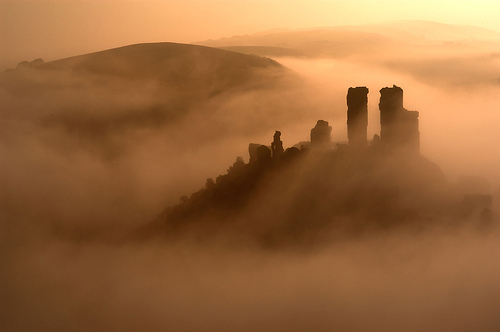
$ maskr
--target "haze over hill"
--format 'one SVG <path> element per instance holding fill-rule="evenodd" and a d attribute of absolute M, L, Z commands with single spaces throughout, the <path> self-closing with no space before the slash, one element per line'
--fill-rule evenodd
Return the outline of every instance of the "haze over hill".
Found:
<path fill-rule="evenodd" d="M 203 44 L 214 46 L 279 46 L 275 44 L 287 45 L 290 49 L 301 48 L 308 43 L 313 46 L 315 42 L 320 46 L 333 48 L 338 42 L 359 43 L 360 38 L 366 41 L 403 43 L 403 45 L 418 45 L 422 46 L 439 45 L 444 41 L 469 43 L 473 45 L 483 42 L 500 42 L 500 32 L 474 26 L 445 24 L 431 21 L 413 20 L 398 20 L 383 23 L 360 25 L 328 26 L 298 29 L 278 29 L 247 35 L 235 36 L 197 42 Z M 308 53 L 312 56 L 319 56 L 313 49 Z M 369 49 L 370 43 L 364 48 Z M 323 45 L 318 43 L 324 41 Z"/>
<path fill-rule="evenodd" d="M 407 96 L 416 109 L 425 109 L 429 121 L 423 123 L 423 132 L 428 130 L 428 135 L 424 135 L 423 150 L 425 154 L 445 168 L 445 173 L 454 177 L 465 171 L 457 171 L 456 166 L 469 162 L 469 170 L 482 168 L 500 158 L 494 150 L 483 153 L 484 157 L 472 161 L 469 157 L 480 155 L 477 151 L 485 149 L 500 138 L 494 128 L 499 121 L 497 109 L 500 72 L 500 45 L 498 32 L 472 26 L 452 25 L 426 21 L 408 21 L 400 20 L 389 23 L 272 31 L 202 42 L 204 44 L 251 54 L 270 56 L 324 87 L 328 86 L 330 95 L 335 96 L 344 95 L 345 86 L 366 85 L 380 87 L 398 83 L 408 91 Z M 375 102 L 370 107 L 370 117 L 379 117 Z M 488 172 L 490 178 L 497 178 L 494 165 Z M 373 127 L 368 130 L 373 134 L 377 132 L 377 128 Z M 342 132 L 342 127 L 338 126 L 333 132 Z M 482 129 L 478 131 L 470 130 L 471 126 Z M 340 99 L 335 99 L 335 104 L 343 103 Z M 344 87 L 336 83 L 345 81 Z M 335 114 L 342 114 L 341 110 L 336 110 Z"/>
<path fill-rule="evenodd" d="M 373 330 L 396 331 L 498 331 L 500 281 L 498 277 L 499 241 L 498 228 L 479 229 L 473 220 L 452 218 L 453 231 L 429 217 L 448 209 L 447 201 L 424 190 L 420 200 L 411 201 L 413 191 L 404 191 L 404 209 L 390 209 L 397 192 L 390 184 L 394 174 L 411 174 L 403 180 L 417 188 L 446 183 L 456 192 L 499 196 L 500 136 L 497 41 L 494 32 L 478 38 L 474 29 L 451 30 L 453 43 L 448 43 L 449 27 L 430 24 L 423 31 L 435 33 L 436 40 L 420 38 L 418 33 L 364 26 L 293 34 L 268 34 L 275 44 L 242 51 L 260 54 L 275 52 L 274 60 L 200 46 L 165 43 L 134 45 L 51 62 L 32 61 L 1 75 L 0 96 L 0 331 L 80 330 L 85 331 L 236 331 L 275 330 L 290 331 Z M 284 148 L 310 140 L 310 129 L 321 119 L 329 122 L 332 142 L 346 142 L 346 88 L 367 86 L 368 138 L 380 132 L 379 89 L 395 84 L 404 88 L 405 107 L 419 111 L 420 151 L 426 158 L 407 164 L 411 172 L 399 173 L 401 164 L 374 163 L 371 157 L 361 156 L 362 164 L 340 156 L 343 149 L 316 161 L 296 163 L 276 177 L 258 177 L 256 188 L 240 216 L 246 223 L 233 223 L 236 233 L 210 226 L 224 224 L 218 218 L 193 236 L 152 237 L 140 242 L 128 240 L 130 232 L 149 224 L 168 206 L 195 219 L 202 211 L 232 220 L 231 209 L 241 196 L 240 180 L 254 177 L 237 177 L 219 199 L 212 199 L 248 161 L 248 143 L 270 144 L 273 133 L 280 129 Z M 307 237 L 308 232 L 329 221 L 332 212 L 351 213 L 350 226 L 375 220 L 383 224 L 387 212 L 397 221 L 411 219 L 427 227 L 383 229 L 353 237 L 328 238 L 328 232 L 316 232 L 317 238 Z M 321 246 L 300 246 L 293 232 L 285 232 L 291 245 L 269 252 L 245 238 L 251 234 L 281 236 L 283 221 L 304 221 L 296 229 L 305 241 L 321 242 Z M 370 193 L 373 187 L 363 186 L 366 179 L 387 185 L 389 201 L 365 201 L 361 193 Z M 205 201 L 182 197 L 198 192 Z M 499 210 L 498 200 L 492 201 L 493 217 Z M 457 42 L 465 32 L 470 40 Z M 216 228 L 218 235 L 204 241 Z M 342 206 L 353 197 L 356 204 Z M 218 185 L 216 178 L 228 171 Z M 287 49 L 294 42 L 297 50 Z"/>
<path fill-rule="evenodd" d="M 45 63 L 41 60 L 20 64 L 17 69 L 1 74 L 2 143 L 3 155 L 10 162 L 4 165 L 3 180 L 6 198 L 2 202 L 3 210 L 14 215 L 25 212 L 13 197 L 21 194 L 29 205 L 37 205 L 47 213 L 52 214 L 52 204 L 40 203 L 49 197 L 59 197 L 59 190 L 73 192 L 67 197 L 77 201 L 80 194 L 99 204 L 107 205 L 114 201 L 119 205 L 142 191 L 156 195 L 151 201 L 148 194 L 141 199 L 144 209 L 151 204 L 157 205 L 165 199 L 177 199 L 179 193 L 167 189 L 180 180 L 185 185 L 199 183 L 205 176 L 204 172 L 218 172 L 232 160 L 242 141 L 246 143 L 248 135 L 270 130 L 277 121 L 287 123 L 290 112 L 294 112 L 299 118 L 304 112 L 298 99 L 295 107 L 289 107 L 290 100 L 301 95 L 296 90 L 300 85 L 296 75 L 273 60 L 205 47 L 170 43 L 134 45 Z M 92 186 L 74 193 L 69 179 L 83 178 L 90 182 L 104 180 L 99 190 L 113 190 L 115 183 L 122 182 L 129 194 L 112 194 L 103 200 L 97 197 Z M 16 180 L 22 173 L 25 179 L 33 177 L 32 181 L 48 181 L 54 185 L 40 184 L 40 190 L 28 190 L 19 185 Z M 96 168 L 115 169 L 106 180 L 95 176 Z M 206 158 L 211 154 L 216 154 L 220 160 L 201 165 L 192 161 Z M 56 210 L 67 208 L 67 202 L 55 200 Z M 42 179 L 36 175 L 46 168 L 52 176 Z M 118 208 L 119 215 L 141 215 L 144 211 L 130 213 Z M 277 117 L 266 119 L 261 115 L 272 110 Z M 81 222 L 87 222 L 83 206 L 79 213 Z M 94 218 L 101 219 L 102 210 L 96 208 Z M 55 220 L 64 219 L 64 213 L 56 212 Z M 232 136 L 230 145 L 220 143 L 228 138 L 227 134 Z M 255 127 L 258 122 L 258 129 L 250 134 L 249 125 Z M 56 171 L 60 166 L 67 171 Z M 204 170 L 197 174 L 200 167 Z"/>
<path fill-rule="evenodd" d="M 190 122 L 190 116 L 207 119 L 212 129 L 201 131 L 194 130 L 200 123 L 194 120 L 192 134 L 186 135 L 185 141 L 189 144 L 199 144 L 201 136 L 209 134 L 214 138 L 221 133 L 220 128 L 234 121 L 238 107 L 247 107 L 245 99 L 254 94 L 265 104 L 269 90 L 275 90 L 276 94 L 289 93 L 283 89 L 298 83 L 293 73 L 271 59 L 199 46 L 169 43 L 139 44 L 45 63 L 41 60 L 20 63 L 17 69 L 5 72 L 1 77 L 4 98 L 2 104 L 5 119 L 9 119 L 8 124 L 23 118 L 34 120 L 38 128 L 52 133 L 61 131 L 71 139 L 63 145 L 77 145 L 81 148 L 87 146 L 90 150 L 107 158 L 119 155 L 129 135 L 135 136 L 139 131 L 165 129 L 176 136 L 174 126 L 183 121 Z M 55 139 L 48 144 L 60 145 L 61 141 Z M 235 107 L 230 110 L 225 107 L 230 103 Z M 274 97 L 272 103 L 277 103 Z"/>
<path fill-rule="evenodd" d="M 325 27 L 264 33 L 205 41 L 200 44 L 251 54 L 257 54 L 265 56 L 334 59 L 376 68 L 381 68 L 407 74 L 425 83 L 446 87 L 476 84 L 498 84 L 500 79 L 500 64 L 498 54 L 500 54 L 500 32 L 472 26 L 450 25 L 424 21 L 395 21 L 389 23 L 353 26 Z"/>
<path fill-rule="evenodd" d="M 246 56 L 233 52 L 226 52 L 216 49 L 201 46 L 173 43 L 156 43 L 152 44 L 141 44 L 126 46 L 110 50 L 53 61 L 38 68 L 59 71 L 70 71 L 74 73 L 91 74 L 129 79 L 146 80 L 157 80 L 168 88 L 180 90 L 186 89 L 192 95 L 198 93 L 200 89 L 209 95 L 226 92 L 234 88 L 250 89 L 261 84 L 269 85 L 273 83 L 270 77 L 261 77 L 259 83 L 252 82 L 252 78 L 259 79 L 257 70 L 275 69 L 278 76 L 280 69 L 285 70 L 278 63 L 270 59 L 256 56 Z"/>
<path fill-rule="evenodd" d="M 110 89 L 117 88 L 113 85 L 157 83 L 158 93 L 176 96 L 189 94 L 191 99 L 195 96 L 199 98 L 209 98 L 221 93 L 228 93 L 238 89 L 247 90 L 264 85 L 268 87 L 275 83 L 272 78 L 280 79 L 280 75 L 285 75 L 286 69 L 271 59 L 231 52 L 200 46 L 170 43 L 156 43 L 154 44 L 138 44 L 44 63 L 41 59 L 31 62 L 25 61 L 20 63 L 16 70 L 8 70 L 2 76 L 4 87 L 22 93 L 31 88 L 39 88 L 44 90 L 69 86 L 86 83 L 98 86 L 109 85 Z M 129 89 L 138 89 L 136 85 Z M 270 74 L 265 74 L 266 69 Z"/>

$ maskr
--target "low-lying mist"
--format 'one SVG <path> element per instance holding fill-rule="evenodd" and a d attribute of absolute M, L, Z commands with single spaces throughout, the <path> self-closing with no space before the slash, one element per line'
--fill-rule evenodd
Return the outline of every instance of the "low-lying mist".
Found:
<path fill-rule="evenodd" d="M 400 229 L 380 231 L 349 239 L 338 237 L 319 246 L 267 250 L 223 232 L 208 241 L 194 237 L 166 240 L 124 241 L 133 230 L 154 220 L 165 208 L 203 187 L 206 180 L 225 173 L 239 155 L 248 162 L 248 143 L 270 144 L 275 130 L 281 130 L 285 148 L 310 139 L 309 133 L 319 118 L 330 122 L 333 141 L 346 142 L 346 93 L 349 86 L 368 86 L 369 137 L 379 133 L 378 89 L 396 84 L 405 90 L 405 108 L 420 111 L 421 153 L 439 166 L 452 184 L 463 175 L 486 178 L 491 193 L 498 199 L 500 156 L 494 145 L 500 140 L 498 82 L 466 84 L 461 86 L 433 85 L 418 75 L 430 75 L 438 64 L 403 72 L 392 67 L 351 60 L 275 58 L 292 71 L 271 87 L 262 82 L 276 79 L 276 73 L 265 72 L 252 86 L 221 93 L 205 90 L 199 99 L 190 96 L 187 87 L 182 93 L 150 79 L 140 81 L 65 73 L 61 76 L 27 78 L 34 86 L 12 85 L 0 91 L 0 281 L 0 328 L 4 331 L 56 330 L 107 331 L 131 330 L 144 331 L 168 330 L 185 331 L 276 330 L 280 331 L 383 330 L 497 331 L 500 306 L 499 236 L 497 227 L 481 232 L 467 223 L 455 228 L 428 227 L 423 231 Z M 498 213 L 498 201 L 494 201 L 494 213 Z M 203 73 L 211 64 L 204 63 Z"/>
<path fill-rule="evenodd" d="M 4 331 L 54 330 L 97 331 L 155 331 L 161 329 L 181 331 L 252 331 L 256 329 L 282 331 L 300 331 L 313 329 L 318 331 L 347 330 L 421 331 L 438 329 L 442 331 L 497 331 L 499 303 L 498 232 L 483 235 L 465 229 L 452 233 L 438 230 L 417 235 L 408 233 L 388 233 L 355 241 L 342 241 L 312 252 L 279 251 L 263 252 L 251 247 L 233 249 L 187 242 L 171 243 L 148 242 L 141 245 L 66 241 L 37 235 L 37 242 L 20 238 L 4 240 L 2 272 L 2 326 Z"/>

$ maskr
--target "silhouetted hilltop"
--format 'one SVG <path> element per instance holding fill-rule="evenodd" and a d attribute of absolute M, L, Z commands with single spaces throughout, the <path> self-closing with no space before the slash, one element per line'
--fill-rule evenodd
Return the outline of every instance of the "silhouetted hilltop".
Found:
<path fill-rule="evenodd" d="M 101 84 L 107 81 L 115 79 L 154 80 L 177 90 L 189 89 L 197 91 L 204 90 L 210 94 L 218 93 L 241 87 L 257 87 L 264 84 L 261 76 L 265 71 L 270 72 L 278 78 L 286 69 L 274 60 L 257 56 L 252 56 L 234 52 L 202 46 L 173 43 L 149 43 L 147 44 L 137 44 L 63 59 L 44 63 L 32 63 L 24 62 L 20 63 L 17 70 L 11 70 L 7 72 L 8 76 L 16 75 L 19 70 L 30 68 L 48 72 L 69 73 L 74 79 L 80 75 L 90 75 Z M 266 86 L 273 82 L 266 75 Z"/>
<path fill-rule="evenodd" d="M 67 70 L 88 72 L 137 79 L 156 79 L 163 83 L 174 86 L 180 89 L 189 89 L 210 88 L 212 93 L 218 93 L 244 86 L 264 84 L 261 82 L 252 82 L 252 79 L 259 79 L 257 70 L 277 70 L 276 75 L 281 70 L 286 70 L 280 64 L 273 60 L 257 56 L 247 56 L 239 53 L 221 50 L 202 46 L 172 43 L 157 43 L 155 44 L 139 44 L 51 62 L 46 65 L 47 69 Z"/>
<path fill-rule="evenodd" d="M 204 135 L 215 137 L 221 132 L 219 128 L 236 118 L 239 110 L 249 104 L 248 98 L 258 101 L 263 110 L 267 107 L 266 102 L 276 108 L 276 93 L 288 93 L 301 83 L 293 72 L 271 59 L 202 46 L 172 43 L 153 43 L 132 45 L 45 63 L 42 59 L 21 62 L 16 69 L 8 70 L 0 75 L 0 92 L 5 91 L 5 99 L 2 104 L 9 116 L 23 116 L 20 112 L 33 114 L 37 124 L 50 130 L 56 129 L 68 134 L 74 139 L 79 148 L 83 147 L 109 158 L 120 154 L 124 143 L 139 130 L 151 130 L 166 129 L 173 132 L 172 136 L 177 135 L 174 126 L 190 117 L 197 118 L 196 124 L 210 122 L 210 128 L 194 131 L 184 143 L 187 148 L 205 139 Z M 229 104 L 233 105 L 232 110 L 217 111 Z M 269 90 L 275 93 L 271 102 Z M 288 97 L 280 103 L 289 103 Z M 62 141 L 53 140 L 59 145 Z"/>
<path fill-rule="evenodd" d="M 422 227 L 431 226 L 450 211 L 443 208 L 446 191 L 446 182 L 444 176 L 437 166 L 420 155 L 403 156 L 399 155 L 384 155 L 372 147 L 360 153 L 342 147 L 325 153 L 286 150 L 284 156 L 276 161 L 245 164 L 239 159 L 229 168 L 227 174 L 219 176 L 215 181 L 208 179 L 204 188 L 188 197 L 184 197 L 181 203 L 165 210 L 148 231 L 175 239 L 179 235 L 193 233 L 205 238 L 227 231 L 233 231 L 236 237 L 250 238 L 265 246 L 286 243 L 320 243 L 323 237 L 338 232 L 339 237 L 348 234 L 359 234 L 379 229 L 407 226 Z"/>
<path fill-rule="evenodd" d="M 249 144 L 249 164 L 238 158 L 225 175 L 221 175 L 214 180 L 208 179 L 204 188 L 188 197 L 183 197 L 180 204 L 166 209 L 155 222 L 143 229 L 143 233 L 172 237 L 189 234 L 202 239 L 229 231 L 232 236 L 250 239 L 264 246 L 273 246 L 288 243 L 315 244 L 332 237 L 366 233 L 371 231 L 397 227 L 428 228 L 438 225 L 458 224 L 461 220 L 472 219 L 486 224 L 491 221 L 491 195 L 468 195 L 457 199 L 440 168 L 419 153 L 418 112 L 406 110 L 403 106 L 403 90 L 396 86 L 380 89 L 380 115 L 381 133 L 368 142 L 366 113 L 368 89 L 364 87 L 350 88 L 347 95 L 349 144 L 333 144 L 331 137 L 332 126 L 320 119 L 310 133 L 311 141 L 299 149 L 294 147 L 284 149 L 280 131 L 276 131 L 270 145 Z"/>

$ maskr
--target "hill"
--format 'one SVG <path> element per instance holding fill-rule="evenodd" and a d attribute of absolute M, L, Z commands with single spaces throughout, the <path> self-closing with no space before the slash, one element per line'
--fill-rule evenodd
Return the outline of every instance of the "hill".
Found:
<path fill-rule="evenodd" d="M 318 246 L 339 239 L 368 234 L 382 230 L 407 228 L 414 229 L 428 229 L 438 226 L 458 208 L 448 206 L 452 201 L 444 175 L 436 165 L 421 155 L 388 155 L 373 146 L 363 151 L 355 151 L 347 147 L 321 153 L 293 148 L 288 149 L 282 158 L 245 164 L 239 159 L 229 168 L 227 174 L 219 176 L 215 181 L 208 179 L 204 188 L 182 199 L 181 203 L 168 208 L 152 223 L 141 230 L 142 234 L 166 237 L 169 241 L 192 236 L 200 241 L 220 240 L 224 236 L 231 242 L 250 242 L 264 247 L 299 246 Z"/>
<path fill-rule="evenodd" d="M 40 59 L 30 62 L 24 61 L 16 68 L 3 73 L 0 77 L 0 88 L 5 97 L 0 104 L 6 118 L 14 120 L 18 118 L 28 119 L 45 129 L 62 131 L 62 134 L 77 141 L 79 148 L 89 149 L 106 157 L 113 157 L 123 151 L 124 140 L 131 139 L 127 135 L 137 131 L 166 129 L 170 130 L 181 121 L 188 121 L 189 117 L 209 117 L 213 130 L 210 134 L 216 136 L 220 133 L 219 126 L 227 125 L 243 105 L 239 105 L 238 96 L 253 94 L 261 95 L 255 99 L 264 102 L 269 99 L 268 90 L 284 91 L 297 83 L 296 75 L 275 61 L 268 58 L 202 46 L 172 43 L 153 43 L 132 45 L 58 60 L 45 63 Z M 195 131 L 189 136 L 192 144 L 198 144 L 208 134 L 200 131 L 199 136 Z M 229 102 L 236 107 L 222 117 L 216 112 Z M 66 137 L 55 144 L 69 141 Z"/>
<path fill-rule="evenodd" d="M 158 43 L 154 44 L 137 44 L 100 52 L 58 60 L 39 67 L 41 69 L 64 71 L 70 71 L 76 73 L 88 73 L 113 77 L 141 80 L 156 80 L 167 86 L 178 90 L 195 88 L 195 91 L 204 91 L 210 94 L 214 94 L 237 88 L 260 85 L 262 77 L 258 77 L 260 71 L 277 71 L 286 70 L 280 64 L 273 60 L 257 56 L 250 56 L 228 51 L 201 46 L 172 43 Z"/>
<path fill-rule="evenodd" d="M 23 83 L 30 84 L 26 71 L 34 75 L 54 75 L 58 73 L 70 74 L 69 79 L 78 79 L 87 78 L 97 84 L 112 84 L 119 80 L 155 81 L 161 84 L 163 88 L 174 89 L 177 93 L 187 89 L 192 89 L 196 92 L 211 95 L 234 89 L 242 88 L 257 87 L 263 84 L 263 79 L 268 77 L 262 77 L 266 71 L 278 76 L 284 74 L 285 68 L 275 61 L 268 58 L 254 56 L 202 46 L 172 43 L 154 43 L 152 44 L 137 44 L 58 60 L 45 63 L 40 59 L 30 62 L 25 61 L 19 64 L 16 70 L 8 70 L 2 77 L 2 82 L 4 86 L 17 79 L 27 79 Z M 50 82 L 52 86 L 69 82 Z"/>

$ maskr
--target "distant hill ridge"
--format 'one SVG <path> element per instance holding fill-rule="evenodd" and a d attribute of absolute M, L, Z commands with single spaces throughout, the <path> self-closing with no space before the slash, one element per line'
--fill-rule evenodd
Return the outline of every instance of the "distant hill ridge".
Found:
<path fill-rule="evenodd" d="M 330 57 L 339 58 L 363 54 L 384 54 L 391 50 L 398 53 L 404 48 L 417 46 L 424 47 L 435 45 L 440 45 L 444 42 L 451 43 L 463 43 L 498 42 L 500 38 L 500 32 L 488 29 L 473 26 L 444 24 L 430 21 L 412 20 L 401 20 L 375 24 L 336 26 L 314 27 L 303 29 L 270 31 L 246 35 L 196 42 L 198 44 L 240 51 L 244 53 L 274 56 L 287 56 Z"/>

